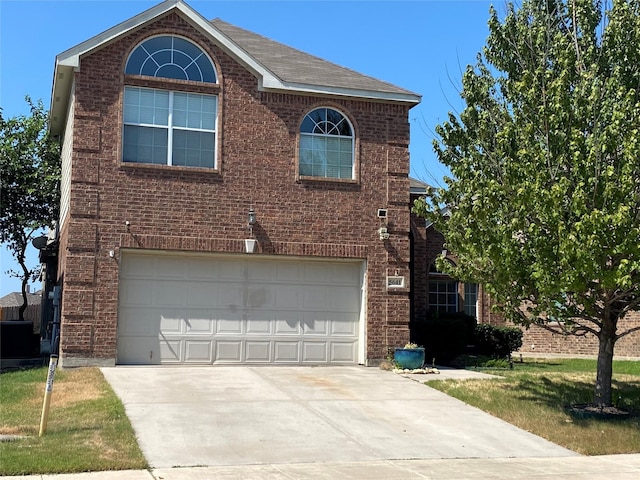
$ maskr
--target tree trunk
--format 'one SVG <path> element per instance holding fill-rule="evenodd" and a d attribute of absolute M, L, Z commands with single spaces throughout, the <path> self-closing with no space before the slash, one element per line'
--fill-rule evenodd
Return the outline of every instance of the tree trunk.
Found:
<path fill-rule="evenodd" d="M 24 320 L 24 313 L 28 307 L 27 286 L 30 279 L 30 272 L 26 264 L 25 255 L 23 254 L 18 258 L 18 262 L 20 265 L 23 271 L 21 289 L 21 291 L 23 302 L 19 309 L 19 320 L 22 321 Z"/>
<path fill-rule="evenodd" d="M 612 406 L 612 375 L 613 371 L 612 366 L 618 317 L 614 314 L 609 312 L 604 320 L 599 337 L 599 347 L 597 363 L 597 374 L 594 392 L 594 405 L 601 407 Z"/>

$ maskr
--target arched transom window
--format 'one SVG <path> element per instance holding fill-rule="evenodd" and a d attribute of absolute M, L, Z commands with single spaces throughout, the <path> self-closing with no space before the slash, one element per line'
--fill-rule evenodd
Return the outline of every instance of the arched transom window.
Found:
<path fill-rule="evenodd" d="M 353 128 L 345 115 L 335 109 L 322 107 L 315 109 L 306 115 L 301 124 L 300 133 L 299 174 L 303 176 L 348 179 L 354 179 L 354 141 Z"/>
<path fill-rule="evenodd" d="M 124 93 L 123 162 L 189 167 L 216 168 L 216 151 L 218 114 L 218 97 L 214 94 L 205 94 L 126 85 Z M 200 47 L 180 37 L 162 36 L 147 39 L 135 48 L 128 59 L 125 69 L 126 74 L 139 75 L 207 83 L 217 83 L 217 78 L 213 63 Z"/>
<path fill-rule="evenodd" d="M 214 66 L 209 58 L 200 47 L 185 39 L 173 36 L 160 36 L 147 39 L 135 48 L 128 59 L 125 70 L 126 74 L 194 81 L 209 83 L 217 83 L 217 78 Z"/>

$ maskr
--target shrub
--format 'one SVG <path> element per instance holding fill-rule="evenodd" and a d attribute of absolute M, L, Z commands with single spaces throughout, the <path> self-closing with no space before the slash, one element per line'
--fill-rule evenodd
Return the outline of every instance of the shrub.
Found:
<path fill-rule="evenodd" d="M 463 313 L 433 315 L 421 322 L 412 322 L 410 326 L 411 336 L 411 342 L 425 347 L 425 358 L 427 365 L 434 360 L 439 363 L 446 363 L 461 354 L 466 352 L 468 346 L 473 340 L 474 329 L 476 325 L 476 319 Z"/>
<path fill-rule="evenodd" d="M 516 327 L 498 327 L 486 324 L 478 324 L 475 329 L 475 333 L 473 343 L 477 354 L 489 356 L 493 358 L 503 358 L 507 357 L 514 351 L 518 350 L 522 345 L 523 331 Z"/>

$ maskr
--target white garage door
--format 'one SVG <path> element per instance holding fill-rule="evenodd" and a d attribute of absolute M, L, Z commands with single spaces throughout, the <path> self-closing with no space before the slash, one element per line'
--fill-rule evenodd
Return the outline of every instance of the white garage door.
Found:
<path fill-rule="evenodd" d="M 118 364 L 167 364 L 176 363 L 209 364 L 217 363 L 354 364 L 363 357 L 360 324 L 364 262 L 315 261 L 247 256 L 192 256 L 123 252 L 120 279 L 118 333 Z"/>

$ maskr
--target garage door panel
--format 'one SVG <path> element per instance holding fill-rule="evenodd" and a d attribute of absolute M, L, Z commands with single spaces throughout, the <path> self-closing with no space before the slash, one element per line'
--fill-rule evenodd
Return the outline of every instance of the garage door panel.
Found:
<path fill-rule="evenodd" d="M 332 313 L 332 320 L 330 324 L 330 330 L 327 335 L 334 336 L 347 336 L 352 337 L 357 336 L 357 325 L 352 320 L 352 314 L 340 312 Z"/>
<path fill-rule="evenodd" d="M 166 338 L 163 335 L 160 341 L 160 347 L 161 363 L 180 363 L 183 361 L 183 357 L 182 352 L 184 343 L 181 339 Z"/>
<path fill-rule="evenodd" d="M 157 280 L 153 282 L 152 289 L 152 297 L 154 306 L 168 306 L 173 308 L 180 307 L 185 307 L 188 305 L 187 296 L 187 283 L 176 280 Z"/>
<path fill-rule="evenodd" d="M 190 282 L 186 292 L 187 297 L 186 304 L 191 308 L 206 308 L 211 306 L 212 301 L 212 297 L 216 296 L 217 294 L 216 290 L 211 282 L 204 281 L 200 280 Z"/>
<path fill-rule="evenodd" d="M 161 333 L 171 335 L 187 333 L 184 330 L 184 315 L 183 310 L 153 310 L 156 311 L 159 318 L 160 330 Z"/>
<path fill-rule="evenodd" d="M 216 342 L 215 360 L 224 363 L 240 363 L 242 360 L 242 340 L 220 340 Z"/>
<path fill-rule="evenodd" d="M 153 310 L 138 308 L 122 308 L 120 311 L 119 334 L 139 336 L 157 336 L 160 326 L 159 318 Z"/>
<path fill-rule="evenodd" d="M 275 317 L 274 326 L 275 328 L 274 335 L 302 335 L 302 324 L 301 326 L 302 313 L 293 311 L 279 311 L 275 313 Z"/>
<path fill-rule="evenodd" d="M 262 309 L 273 308 L 274 304 L 273 286 L 267 285 L 266 284 L 252 287 L 247 287 L 247 306 L 253 309 Z"/>
<path fill-rule="evenodd" d="M 245 350 L 246 352 L 244 361 L 252 363 L 270 363 L 272 360 L 271 352 L 272 346 L 272 342 L 268 341 L 251 341 L 247 340 L 245 343 Z"/>
<path fill-rule="evenodd" d="M 175 280 L 186 279 L 187 265 L 182 257 L 166 255 L 164 256 L 156 256 L 152 257 L 155 262 L 155 271 L 154 273 L 156 278 L 171 279 L 177 279 Z"/>
<path fill-rule="evenodd" d="M 327 355 L 328 351 L 328 347 L 327 342 L 315 342 L 303 341 L 302 348 L 302 356 L 303 354 L 302 363 L 327 363 L 328 357 Z"/>
<path fill-rule="evenodd" d="M 328 295 L 335 307 L 332 311 L 338 311 L 354 313 L 358 312 L 360 307 L 360 300 L 359 302 L 360 293 L 358 288 L 339 286 L 341 287 L 331 286 L 332 287 L 327 287 Z"/>
<path fill-rule="evenodd" d="M 331 342 L 330 347 L 330 357 L 329 361 L 333 363 L 355 363 L 357 356 L 357 344 L 350 342 L 347 343 Z"/>
<path fill-rule="evenodd" d="M 124 251 L 121 266 L 118 331 L 118 363 L 154 364 L 159 363 L 225 364 L 240 363 L 284 363 L 288 364 L 339 363 L 356 363 L 358 358 L 360 307 L 362 292 L 362 263 L 251 256 L 222 257 L 200 255 L 192 256 L 172 254 L 131 253 Z"/>
<path fill-rule="evenodd" d="M 329 333 L 329 328 L 330 320 L 326 317 L 330 314 L 323 312 L 305 312 L 303 324 L 304 330 L 303 335 L 320 335 L 327 336 Z"/>
<path fill-rule="evenodd" d="M 239 262 L 236 260 L 224 259 L 219 260 L 219 272 L 218 279 L 229 282 L 229 281 L 234 282 L 243 282 L 245 279 L 245 266 L 243 262 Z"/>
<path fill-rule="evenodd" d="M 219 273 L 217 261 L 203 257 L 196 261 L 187 262 L 187 278 L 190 280 L 202 281 L 206 283 L 218 280 Z"/>
<path fill-rule="evenodd" d="M 120 337 L 117 344 L 118 354 L 119 358 L 126 358 L 127 364 L 152 365 L 161 363 L 160 346 L 159 340 L 157 336 L 153 337 L 137 336 L 128 336 L 124 337 Z"/>
<path fill-rule="evenodd" d="M 299 354 L 300 346 L 298 341 L 274 341 L 274 362 L 281 363 L 299 363 Z"/>
<path fill-rule="evenodd" d="M 246 323 L 246 335 L 271 335 L 272 331 L 273 321 L 269 318 L 257 318 L 253 319 L 249 318 Z"/>
<path fill-rule="evenodd" d="M 244 321 L 241 319 L 233 319 L 226 318 L 222 319 L 218 319 L 216 323 L 216 334 L 222 334 L 220 335 L 228 334 L 232 334 L 237 335 L 243 333 L 243 327 Z"/>
<path fill-rule="evenodd" d="M 184 350 L 185 354 L 184 363 L 211 363 L 213 360 L 213 346 L 211 340 L 185 339 L 184 342 Z"/>
<path fill-rule="evenodd" d="M 297 311 L 302 309 L 303 305 L 302 301 L 303 297 L 303 287 L 299 285 L 290 285 L 283 284 L 274 286 L 274 302 L 273 307 L 280 310 L 284 309 Z"/>
<path fill-rule="evenodd" d="M 147 279 L 140 279 L 135 278 L 127 280 L 126 289 L 121 289 L 119 301 L 121 307 L 150 307 L 153 303 L 153 284 Z"/>
<path fill-rule="evenodd" d="M 184 333 L 191 335 L 213 335 L 215 331 L 215 321 L 213 317 L 213 313 L 210 311 L 196 311 L 188 310 L 184 323 Z"/>

